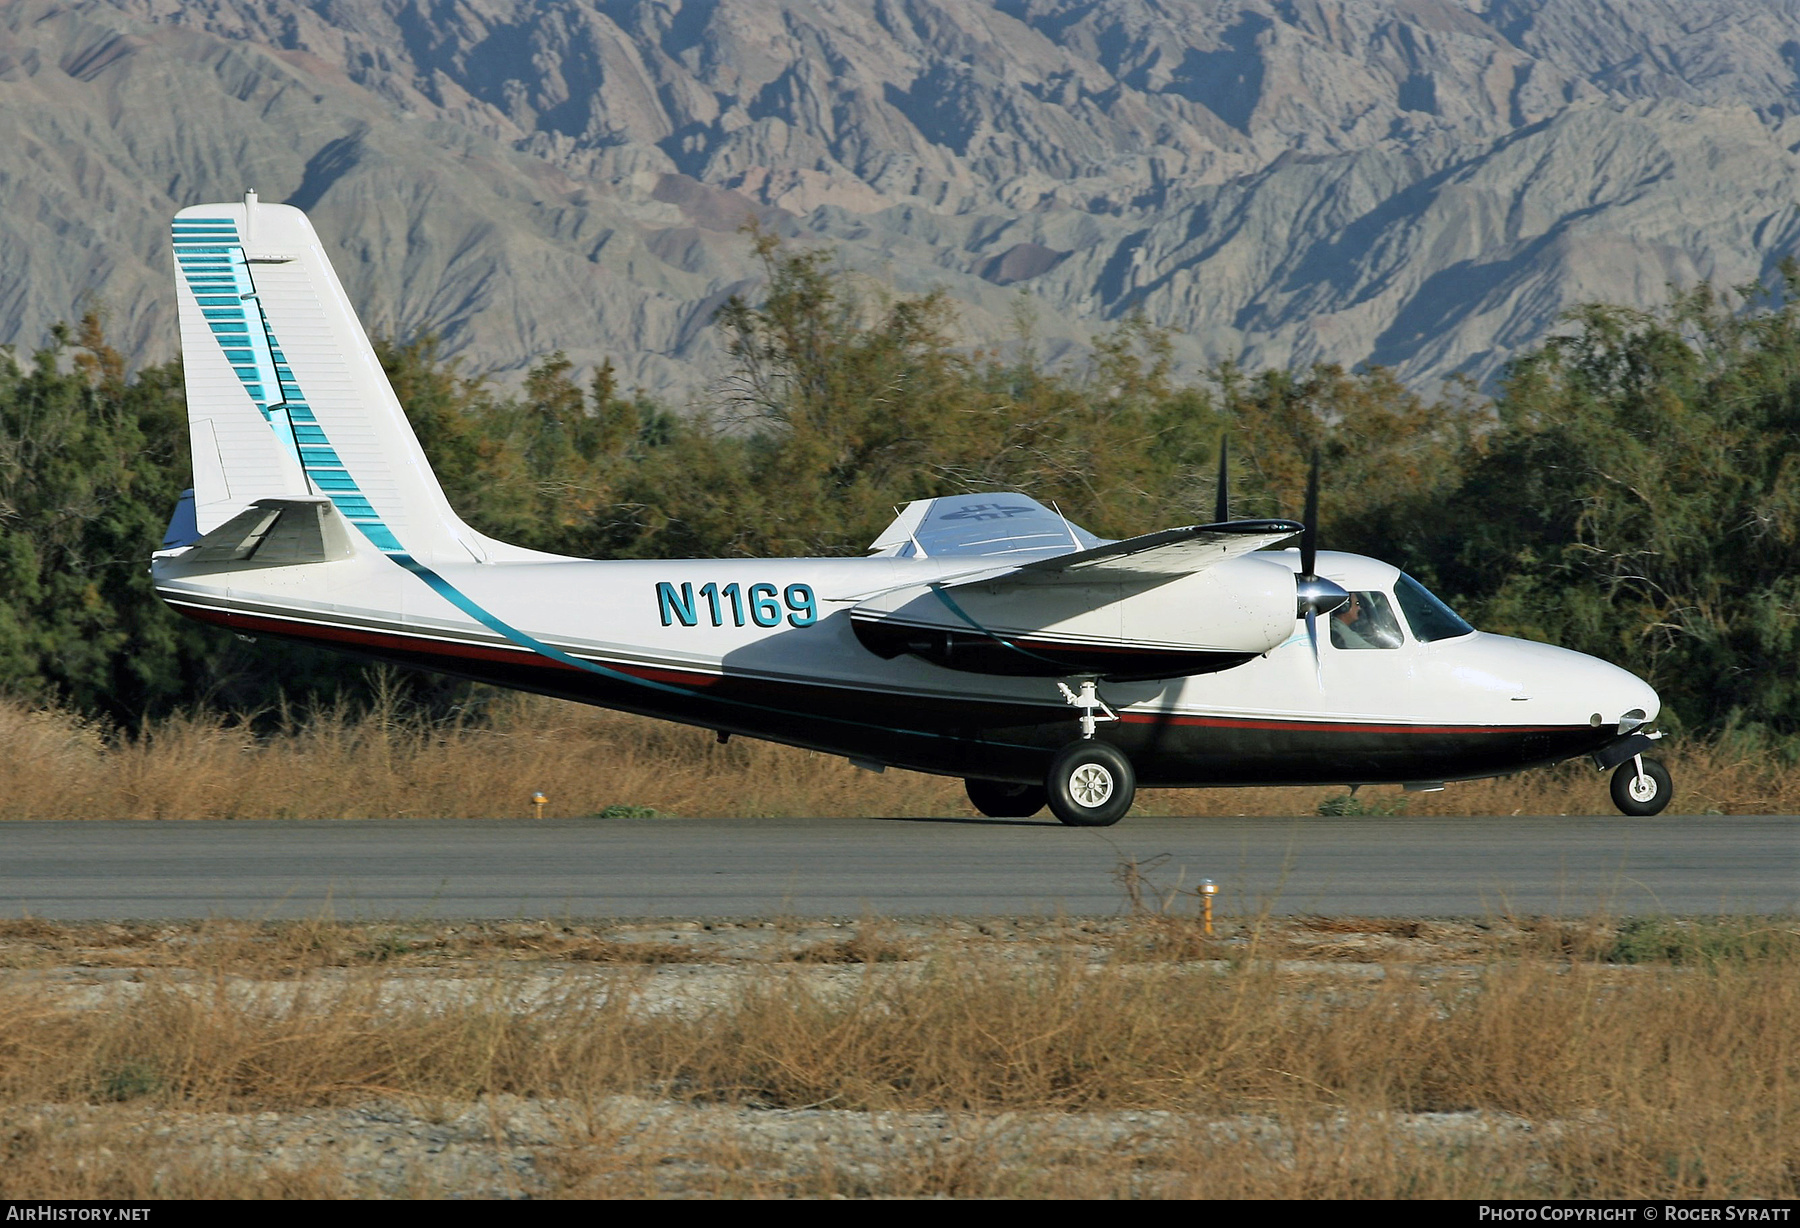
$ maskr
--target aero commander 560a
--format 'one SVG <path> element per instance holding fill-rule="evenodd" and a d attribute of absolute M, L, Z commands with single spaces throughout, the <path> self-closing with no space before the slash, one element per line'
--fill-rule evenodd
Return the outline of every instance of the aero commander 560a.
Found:
<path fill-rule="evenodd" d="M 1615 772 L 1612 796 L 1626 813 L 1653 814 L 1668 804 L 1669 775 L 1649 757 L 1660 702 L 1648 684 L 1609 663 L 1559 648 L 1478 632 L 1407 574 L 1370 557 L 1315 551 L 1316 468 L 1303 522 L 1228 520 L 1222 488 L 1216 523 L 1102 541 L 1027 496 L 1002 490 L 912 502 L 860 558 L 589 561 L 510 547 L 469 528 L 449 506 L 310 223 L 297 208 L 246 201 L 184 208 L 172 225 L 195 484 L 152 563 L 157 593 L 182 614 L 248 634 L 285 636 L 377 659 L 846 756 L 865 767 L 892 766 L 964 778 L 972 804 L 989 816 L 1029 816 L 1046 804 L 1068 825 L 1111 825 L 1130 808 L 1136 787 L 1394 783 L 1425 790 L 1584 756 Z"/>

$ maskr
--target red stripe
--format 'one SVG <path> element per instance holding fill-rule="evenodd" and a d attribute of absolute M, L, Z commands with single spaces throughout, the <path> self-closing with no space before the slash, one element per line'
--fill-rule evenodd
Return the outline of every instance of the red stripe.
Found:
<path fill-rule="evenodd" d="M 1129 723 L 1151 723 L 1226 728 L 1305 732 L 1351 732 L 1449 734 L 1560 732 L 1577 726 L 1458 726 L 1357 722 L 1328 722 L 1303 719 L 1281 719 L 1164 715 L 1152 713 L 1120 713 L 1120 720 Z"/>

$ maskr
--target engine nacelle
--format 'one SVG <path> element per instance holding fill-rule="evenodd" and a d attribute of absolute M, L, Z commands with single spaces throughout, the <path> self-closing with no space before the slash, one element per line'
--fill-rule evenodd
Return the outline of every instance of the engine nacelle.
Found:
<path fill-rule="evenodd" d="M 1282 644 L 1294 631 L 1295 583 L 1291 568 L 1251 554 L 1169 580 L 1083 582 L 1067 573 L 1010 573 L 990 582 L 915 585 L 879 594 L 856 605 L 850 612 L 854 631 L 865 647 L 884 657 L 910 654 L 948 668 L 977 673 L 1040 676 L 1096 675 L 1111 680 L 1161 678 L 1214 672 L 1239 665 Z"/>

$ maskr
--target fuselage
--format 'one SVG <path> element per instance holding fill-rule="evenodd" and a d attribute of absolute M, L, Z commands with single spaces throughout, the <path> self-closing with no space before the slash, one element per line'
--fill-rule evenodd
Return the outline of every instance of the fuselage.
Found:
<path fill-rule="evenodd" d="M 878 656 L 852 630 L 849 610 L 871 594 L 970 571 L 969 559 L 900 558 L 636 561 L 428 561 L 362 548 L 351 558 L 283 567 L 209 567 L 161 553 L 153 565 L 158 594 L 184 614 L 250 635 L 277 635 L 481 681 L 926 772 L 1037 783 L 1054 751 L 1076 737 L 1076 716 L 1051 678 L 958 671 L 908 653 Z M 1349 647 L 1322 632 L 1317 664 L 1300 621 L 1283 642 L 1232 667 L 1190 676 L 1100 683 L 1099 695 L 1120 717 L 1100 734 L 1129 754 L 1142 784 L 1178 786 L 1449 781 L 1496 775 L 1590 753 L 1659 713 L 1655 691 L 1625 670 L 1570 650 L 1475 631 L 1428 639 L 1397 614 L 1387 642 Z M 1323 553 L 1318 570 L 1349 591 L 1393 598 L 1399 570 L 1364 556 Z M 1198 576 L 1151 587 L 1131 600 L 1146 602 L 1162 646 L 1180 633 L 1184 596 L 1204 597 Z M 1271 550 L 1235 562 L 1294 572 L 1296 553 Z M 1195 629 L 1218 621 L 1195 607 Z"/>

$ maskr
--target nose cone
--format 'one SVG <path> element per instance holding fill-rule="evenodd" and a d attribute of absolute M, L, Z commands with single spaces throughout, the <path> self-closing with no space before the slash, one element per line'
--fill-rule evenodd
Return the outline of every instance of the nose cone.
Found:
<path fill-rule="evenodd" d="M 1627 670 L 1598 658 L 1564 649 L 1552 649 L 1557 655 L 1533 671 L 1540 696 L 1549 702 L 1542 707 L 1555 714 L 1554 723 L 1587 723 L 1605 727 L 1623 724 L 1632 728 L 1655 721 L 1661 710 L 1660 698 L 1649 684 Z"/>
<path fill-rule="evenodd" d="M 1479 679 L 1483 690 L 1503 700 L 1511 719 L 1543 724 L 1608 726 L 1647 724 L 1657 719 L 1662 704 L 1653 687 L 1628 671 L 1598 658 L 1550 645 L 1484 633 L 1458 643 L 1457 671 L 1466 688 Z"/>
<path fill-rule="evenodd" d="M 1618 676 L 1618 687 L 1621 697 L 1619 703 L 1629 705 L 1621 709 L 1619 716 L 1639 708 L 1643 713 L 1642 722 L 1648 724 L 1654 722 L 1660 714 L 1660 698 L 1654 689 L 1646 682 L 1625 670 L 1618 667 L 1610 667 Z M 1610 723 L 1615 714 L 1603 712 L 1603 723 Z"/>

